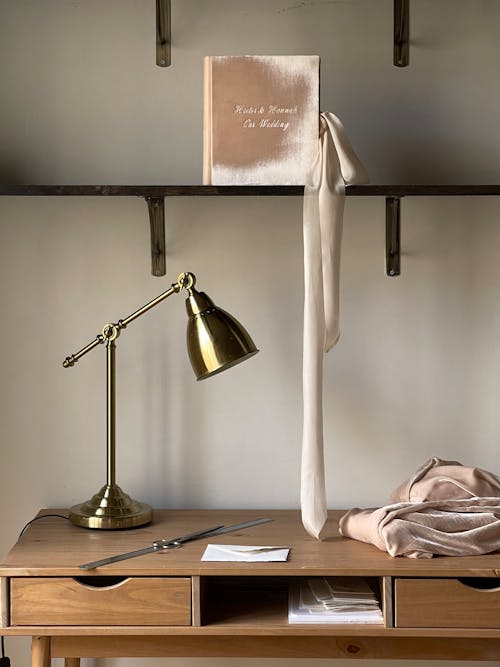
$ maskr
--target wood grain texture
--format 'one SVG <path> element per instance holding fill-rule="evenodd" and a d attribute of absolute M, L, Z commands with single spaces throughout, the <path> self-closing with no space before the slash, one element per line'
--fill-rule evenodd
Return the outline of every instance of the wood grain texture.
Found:
<path fill-rule="evenodd" d="M 164 276 L 166 273 L 166 255 L 164 197 L 145 197 L 147 203 L 149 215 L 150 223 L 151 263 L 152 276 Z"/>
<path fill-rule="evenodd" d="M 390 628 L 394 627 L 394 619 L 393 596 L 393 579 L 390 577 L 383 577 L 381 585 L 382 591 L 382 610 L 384 617 L 384 624 L 386 628 Z"/>
<path fill-rule="evenodd" d="M 32 636 L 31 657 L 31 667 L 50 667 L 51 663 L 51 641 L 50 637 L 42 636 Z"/>
<path fill-rule="evenodd" d="M 80 667 L 80 658 L 78 657 L 68 657 L 70 658 L 65 658 L 65 660 L 64 667 Z"/>
<path fill-rule="evenodd" d="M 15 615 L 26 612 L 25 625 L 2 628 L 2 635 L 34 635 L 34 667 L 45 667 L 46 655 L 65 658 L 137 656 L 335 658 L 500 660 L 500 627 L 475 626 L 466 618 L 466 627 L 391 627 L 392 579 L 399 583 L 414 580 L 449 585 L 450 577 L 479 577 L 483 582 L 500 576 L 500 554 L 463 558 L 416 559 L 392 558 L 374 547 L 339 536 L 337 527 L 341 511 L 330 511 L 325 541 L 314 540 L 303 529 L 298 510 L 197 510 L 155 511 L 152 525 L 140 529 L 119 531 L 86 531 L 71 525 L 68 521 L 47 515 L 62 512 L 45 509 L 20 538 L 0 568 L 0 577 L 12 577 L 12 607 Z M 287 617 L 287 591 L 290 580 L 298 576 L 335 576 L 368 577 L 381 587 L 385 625 L 289 625 Z M 215 525 L 236 523 L 265 516 L 274 521 L 216 538 L 221 543 L 264 545 L 287 545 L 292 549 L 287 563 L 201 562 L 208 539 L 185 545 L 181 549 L 147 555 L 85 573 L 84 586 L 72 578 L 83 574 L 80 563 L 143 547 L 160 537 L 172 537 Z M 168 594 L 155 599 L 157 582 L 145 591 L 144 581 L 166 582 L 171 577 L 188 580 L 185 606 L 186 622 L 194 625 L 175 625 L 164 616 L 159 620 L 147 616 L 142 607 L 157 609 Z M 122 598 L 109 603 L 101 597 L 98 605 L 93 601 L 108 590 L 121 592 Z M 141 581 L 139 598 L 126 588 L 127 581 Z M 414 590 L 403 592 L 408 608 L 415 604 Z M 108 577 L 128 578 L 126 582 L 109 585 Z M 500 615 L 495 602 L 482 611 Z M 435 608 L 444 598 L 442 592 L 433 597 Z M 469 596 L 459 603 L 459 608 L 470 603 Z M 92 584 L 106 583 L 103 589 Z M 472 591 L 476 597 L 485 592 Z M 145 617 L 150 625 L 141 625 Z M 76 661 L 65 667 L 77 667 Z"/>
<path fill-rule="evenodd" d="M 473 588 L 455 579 L 396 579 L 395 584 L 395 615 L 397 627 L 481 628 L 500 628 L 500 577 L 498 581 L 498 587 L 488 590 Z"/>
<path fill-rule="evenodd" d="M 201 580 L 199 576 L 193 576 L 191 580 L 192 596 L 192 625 L 197 627 L 201 626 L 201 609 L 202 589 Z"/>
<path fill-rule="evenodd" d="M 0 577 L 0 628 L 6 627 L 10 624 L 9 603 L 9 579 L 6 577 Z"/>
<path fill-rule="evenodd" d="M 189 626 L 63 626 L 10 626 L 2 630 L 2 636 L 19 636 L 82 637 L 112 637 L 116 639 L 123 636 L 162 637 L 225 637 L 230 636 L 253 637 L 308 637 L 311 642 L 317 637 L 343 637 L 347 636 L 360 638 L 383 637 L 389 639 L 414 638 L 453 639 L 457 638 L 492 639 L 500 639 L 500 629 L 466 628 L 384 628 L 382 624 L 372 625 L 335 625 L 313 625 L 301 626 L 280 623 L 276 625 L 238 625 L 210 624 L 199 627 Z"/>
<path fill-rule="evenodd" d="M 218 186 L 196 185 L 12 185 L 0 185 L 0 196 L 126 196 L 149 197 L 188 196 L 302 196 L 304 188 L 296 185 L 290 186 Z M 413 184 L 403 185 L 368 184 L 346 186 L 346 196 L 380 196 L 384 197 L 427 196 L 500 196 L 500 185 L 495 184 L 475 185 L 421 185 Z"/>
<path fill-rule="evenodd" d="M 411 638 L 357 637 L 346 635 L 342 637 L 302 637 L 298 636 L 278 637 L 250 637 L 240 636 L 218 637 L 159 637 L 127 636 L 121 637 L 119 642 L 110 637 L 90 637 L 86 638 L 69 636 L 53 638 L 52 656 L 57 657 L 75 656 L 96 657 L 279 657 L 291 659 L 296 658 L 346 658 L 387 660 L 392 659 L 411 659 L 500 660 L 500 639 L 462 639 Z"/>
<path fill-rule="evenodd" d="M 191 625 L 191 580 L 187 578 L 153 578 L 147 577 L 127 579 L 121 583 L 105 587 L 92 587 L 70 578 L 50 577 L 46 578 L 12 578 L 11 583 L 11 625 L 118 625 L 131 624 L 139 626 L 156 625 Z"/>
<path fill-rule="evenodd" d="M 87 574 L 91 576 L 113 575 L 118 576 L 191 576 L 196 575 L 255 576 L 360 576 L 443 577 L 500 577 L 500 554 L 469 557 L 443 557 L 432 559 L 393 558 L 373 546 L 343 537 L 338 533 L 338 522 L 343 511 L 330 511 L 326 531 L 327 538 L 321 542 L 309 536 L 302 527 L 299 510 L 154 510 L 152 523 L 139 529 L 116 531 L 89 531 L 73 526 L 66 520 L 48 516 L 33 523 L 9 553 L 0 567 L 0 576 L 82 576 L 79 564 L 147 546 L 160 537 L 172 537 L 221 524 L 233 524 L 261 517 L 271 517 L 271 522 L 217 537 L 217 544 L 286 545 L 290 547 L 288 562 L 266 563 L 217 562 L 202 562 L 201 558 L 209 539 L 193 542 L 165 553 L 154 553 L 105 566 Z M 44 510 L 39 514 L 61 513 L 65 510 Z"/>

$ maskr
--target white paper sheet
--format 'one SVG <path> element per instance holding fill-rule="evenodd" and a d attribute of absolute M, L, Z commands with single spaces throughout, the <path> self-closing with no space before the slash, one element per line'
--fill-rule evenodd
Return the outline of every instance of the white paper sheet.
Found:
<path fill-rule="evenodd" d="M 378 624 L 383 623 L 383 617 L 379 602 L 371 588 L 365 580 L 353 577 L 336 577 L 328 578 L 318 577 L 314 578 L 300 579 L 291 585 L 289 593 L 289 623 L 299 623 Z"/>
<path fill-rule="evenodd" d="M 208 544 L 201 560 L 204 561 L 232 561 L 255 562 L 287 561 L 289 550 L 288 547 L 265 546 L 229 545 Z"/>

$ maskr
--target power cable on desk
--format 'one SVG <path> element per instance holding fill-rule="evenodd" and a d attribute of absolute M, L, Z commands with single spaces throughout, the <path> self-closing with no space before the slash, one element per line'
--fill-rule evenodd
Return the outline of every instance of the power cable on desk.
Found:
<path fill-rule="evenodd" d="M 35 517 L 24 525 L 18 537 L 18 541 L 20 539 L 28 527 L 34 522 L 41 519 L 48 517 L 55 517 L 59 518 L 68 519 L 69 517 L 65 515 L 59 514 L 50 514 L 46 514 Z M 5 655 L 5 638 L 2 634 L 1 639 L 1 648 L 0 667 L 11 667 L 10 658 Z"/>
<path fill-rule="evenodd" d="M 32 519 L 33 520 L 28 521 L 22 529 L 18 537 L 18 541 L 19 540 L 27 529 L 33 522 L 49 517 L 54 517 L 66 519 L 68 520 L 70 518 L 66 515 L 58 514 L 42 514 L 44 515 L 37 516 Z"/>
<path fill-rule="evenodd" d="M 10 667 L 10 660 L 5 654 L 5 638 L 3 635 L 1 638 L 1 654 L 2 654 L 0 658 L 0 667 Z"/>

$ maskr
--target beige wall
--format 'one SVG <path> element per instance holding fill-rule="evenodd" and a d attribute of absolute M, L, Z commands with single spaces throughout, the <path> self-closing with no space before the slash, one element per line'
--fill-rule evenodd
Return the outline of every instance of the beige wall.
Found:
<path fill-rule="evenodd" d="M 204 383 L 195 384 L 184 351 L 183 299 L 173 299 L 130 327 L 118 343 L 118 480 L 127 491 L 157 507 L 298 507 L 301 415 L 302 259 L 300 198 L 180 198 L 167 200 L 168 278 L 150 277 L 147 210 L 142 200 L 115 198 L 0 198 L 0 296 L 2 311 L 0 362 L 0 497 L 1 513 L 0 552 L 4 553 L 39 507 L 66 507 L 96 492 L 104 476 L 104 357 L 99 349 L 71 370 L 61 368 L 62 359 L 92 338 L 106 321 L 123 316 L 162 290 L 184 269 L 195 271 L 203 288 L 248 326 L 262 352 L 254 360 Z M 0 181 L 18 183 L 197 183 L 201 181 L 202 59 L 204 54 L 317 53 L 322 57 L 322 107 L 340 115 L 374 183 L 499 183 L 499 119 L 500 5 L 496 0 L 413 0 L 411 66 L 403 70 L 392 66 L 392 0 L 305 1 L 287 0 L 173 0 L 173 67 L 164 70 L 154 66 L 154 0 L 0 0 Z M 392 488 L 432 454 L 499 471 L 500 315 L 497 296 L 500 286 L 500 202 L 494 199 L 404 199 L 402 276 L 395 280 L 384 277 L 384 200 L 351 198 L 347 201 L 342 266 L 342 339 L 325 360 L 326 450 L 329 506 L 382 505 Z M 28 642 L 8 639 L 7 645 L 17 667 L 28 665 Z M 170 660 L 149 663 L 191 667 L 218 665 L 220 660 Z M 143 662 L 108 660 L 98 664 L 140 666 Z M 230 664 L 254 666 L 264 661 L 236 660 Z"/>

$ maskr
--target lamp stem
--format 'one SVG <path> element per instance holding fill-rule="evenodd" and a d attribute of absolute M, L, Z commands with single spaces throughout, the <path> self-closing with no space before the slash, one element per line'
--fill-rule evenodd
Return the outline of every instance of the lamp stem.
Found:
<path fill-rule="evenodd" d="M 88 528 L 109 529 L 131 528 L 149 523 L 152 518 L 152 510 L 149 505 L 133 500 L 116 483 L 115 465 L 116 445 L 116 396 L 115 392 L 116 382 L 116 346 L 115 341 L 119 333 L 118 325 L 108 324 L 103 328 L 102 339 L 106 341 L 106 421 L 107 427 L 106 440 L 107 462 L 107 474 L 106 485 L 88 501 L 71 508 L 69 518 L 72 523 L 79 526 Z"/>
<path fill-rule="evenodd" d="M 116 346 L 114 340 L 107 340 L 106 347 L 107 345 L 106 380 L 107 408 L 107 486 L 115 485 L 116 481 L 116 477 L 115 473 L 116 467 L 115 463 L 116 447 L 116 394 L 115 389 L 116 367 L 115 360 Z"/>

